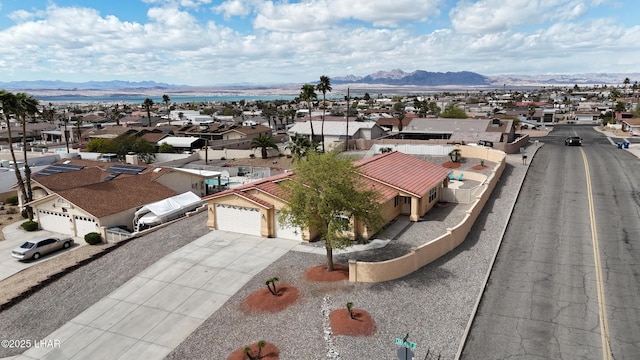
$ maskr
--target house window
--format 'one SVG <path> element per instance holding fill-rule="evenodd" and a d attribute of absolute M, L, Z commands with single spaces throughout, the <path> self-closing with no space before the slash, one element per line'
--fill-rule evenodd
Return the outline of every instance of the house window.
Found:
<path fill-rule="evenodd" d="M 407 204 L 411 204 L 411 197 L 405 197 L 404 199 L 404 203 Z"/>
<path fill-rule="evenodd" d="M 399 204 L 399 199 L 397 195 L 394 199 L 394 207 L 397 207 Z"/>
<path fill-rule="evenodd" d="M 435 187 L 431 189 L 429 195 L 429 203 L 435 200 L 437 195 L 437 187 Z"/>

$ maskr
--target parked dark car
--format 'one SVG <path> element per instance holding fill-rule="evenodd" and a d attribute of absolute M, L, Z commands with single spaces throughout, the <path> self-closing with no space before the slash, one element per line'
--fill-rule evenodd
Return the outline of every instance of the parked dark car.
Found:
<path fill-rule="evenodd" d="M 41 256 L 60 249 L 66 249 L 70 247 L 74 244 L 74 240 L 71 238 L 52 238 L 45 238 L 26 241 L 19 247 L 14 249 L 11 255 L 20 260 L 25 260 L 29 259 L 38 260 Z"/>
<path fill-rule="evenodd" d="M 581 146 L 582 140 L 581 138 L 576 136 L 571 136 L 573 137 L 567 137 L 569 138 L 565 139 L 565 145 L 568 146 Z"/>

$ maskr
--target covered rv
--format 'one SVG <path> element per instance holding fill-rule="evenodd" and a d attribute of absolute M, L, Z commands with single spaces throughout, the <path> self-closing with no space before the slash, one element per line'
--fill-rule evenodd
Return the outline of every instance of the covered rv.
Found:
<path fill-rule="evenodd" d="M 160 201 L 145 205 L 135 212 L 133 223 L 134 230 L 135 232 L 161 224 L 178 218 L 182 216 L 186 213 L 194 210 L 203 204 L 202 198 L 190 191 Z"/>

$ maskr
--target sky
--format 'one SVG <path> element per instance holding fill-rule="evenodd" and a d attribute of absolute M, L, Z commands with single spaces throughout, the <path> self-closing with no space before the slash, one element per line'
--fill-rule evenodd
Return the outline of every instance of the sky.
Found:
<path fill-rule="evenodd" d="M 349 75 L 364 76 L 379 71 L 398 69 L 408 72 L 419 70 L 438 72 L 472 71 L 484 75 L 527 75 L 640 72 L 640 0 L 630 0 L 270 0 L 0 0 L 0 82 L 34 80 L 59 80 L 75 82 L 119 80 L 132 81 L 153 81 L 179 85 L 208 86 L 239 84 L 272 84 L 317 82 L 320 76 L 339 77 Z"/>

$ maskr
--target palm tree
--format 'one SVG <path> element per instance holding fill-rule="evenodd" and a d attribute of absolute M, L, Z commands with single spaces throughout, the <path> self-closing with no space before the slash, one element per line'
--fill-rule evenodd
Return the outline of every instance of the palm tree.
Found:
<path fill-rule="evenodd" d="M 308 153 L 316 148 L 315 144 L 305 136 L 296 133 L 291 137 L 285 148 L 289 150 L 294 158 L 294 161 L 299 160 L 303 157 L 306 157 Z"/>
<path fill-rule="evenodd" d="M 320 78 L 320 82 L 316 85 L 316 90 L 320 91 L 323 95 L 323 113 L 321 125 L 321 131 L 322 151 L 325 152 L 324 131 L 324 126 L 326 107 L 326 92 L 331 92 L 332 90 L 329 76 L 322 75 Z"/>
<path fill-rule="evenodd" d="M 402 101 L 398 101 L 400 102 L 395 103 L 393 108 L 396 113 L 399 122 L 398 126 L 398 130 L 401 132 L 403 129 L 403 123 L 406 113 L 405 109 L 405 105 Z"/>
<path fill-rule="evenodd" d="M 82 137 L 81 139 L 82 131 L 82 127 L 83 121 L 81 116 L 77 116 L 76 118 L 75 116 L 75 128 L 77 140 L 80 143 L 82 143 Z"/>
<path fill-rule="evenodd" d="M 7 125 L 7 137 L 8 135 L 9 148 L 13 163 L 18 187 L 24 199 L 26 199 L 27 195 L 24 182 L 22 176 L 22 174 L 19 169 L 13 146 L 12 129 L 9 115 L 15 112 L 15 109 L 18 105 L 16 95 L 10 92 L 6 92 L 5 90 L 0 90 L 0 113 L 4 118 Z"/>
<path fill-rule="evenodd" d="M 163 96 L 163 100 L 162 100 L 165 105 L 169 122 L 169 125 L 171 125 L 171 119 L 168 115 L 170 114 L 169 105 L 170 101 L 171 101 L 169 96 L 165 94 Z"/>
<path fill-rule="evenodd" d="M 251 149 L 261 148 L 261 155 L 263 159 L 267 159 L 268 155 L 267 153 L 267 149 L 272 148 L 277 149 L 277 145 L 274 138 L 271 136 L 263 133 L 257 137 L 252 139 L 251 144 Z"/>
<path fill-rule="evenodd" d="M 38 107 L 39 103 L 37 99 L 25 93 L 20 93 L 14 94 L 1 90 L 0 93 L 0 101 L 5 119 L 8 126 L 8 135 L 10 146 L 10 151 L 12 158 L 18 186 L 21 192 L 23 199 L 23 204 L 31 202 L 32 198 L 31 179 L 30 180 L 31 172 L 27 156 L 27 144 L 26 121 L 27 116 L 33 117 L 38 111 Z M 12 144 L 11 125 L 7 114 L 14 113 L 22 126 L 22 138 L 24 165 L 24 180 L 18 166 Z M 33 220 L 33 212 L 31 206 L 25 206 L 29 220 Z"/>
<path fill-rule="evenodd" d="M 143 103 L 144 106 L 147 112 L 149 124 L 149 126 L 151 125 L 150 114 L 150 112 L 151 108 L 154 104 L 153 100 L 149 98 L 146 98 Z"/>
<path fill-rule="evenodd" d="M 35 115 L 39 113 L 38 106 L 39 108 L 39 101 L 35 98 L 25 93 L 18 93 L 17 96 L 20 102 L 18 110 L 18 117 L 22 124 L 23 139 L 23 147 L 24 167 L 26 187 L 26 196 L 25 202 L 31 202 L 33 198 L 31 183 L 31 170 L 28 163 L 27 152 L 27 142 L 26 129 L 27 115 L 32 119 L 35 119 Z M 33 220 L 33 211 L 30 205 L 26 207 L 29 220 Z"/>
<path fill-rule="evenodd" d="M 317 99 L 317 94 L 315 93 L 315 89 L 313 85 L 309 84 L 304 84 L 301 89 L 300 98 L 303 101 L 307 102 L 308 106 L 309 116 L 309 120 L 311 128 L 311 140 L 313 141 L 315 136 L 314 131 L 313 124 L 311 120 L 312 101 Z"/>
<path fill-rule="evenodd" d="M 114 108 L 111 112 L 111 116 L 112 120 L 115 120 L 117 126 L 121 125 L 120 124 L 121 112 L 117 103 Z"/>

